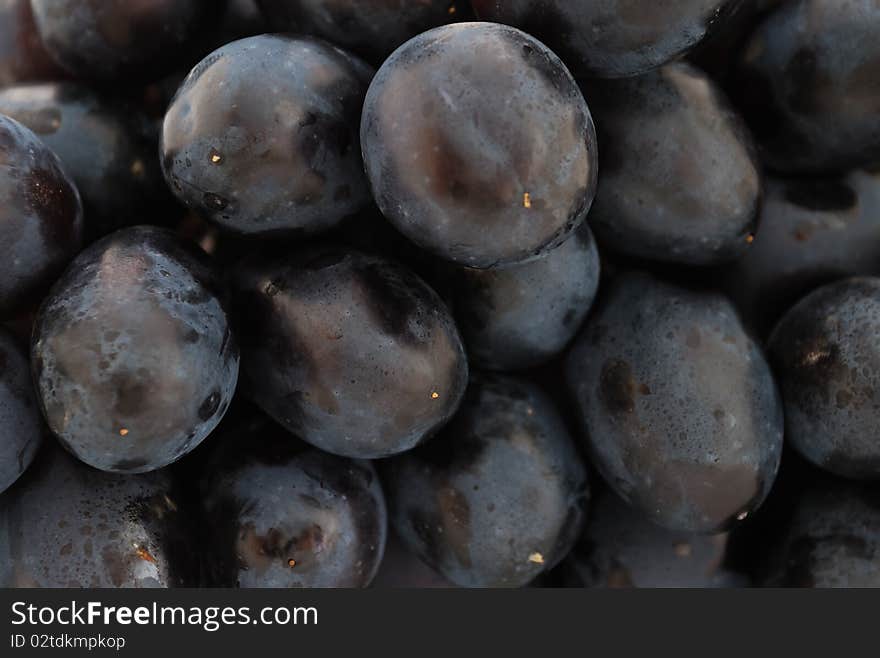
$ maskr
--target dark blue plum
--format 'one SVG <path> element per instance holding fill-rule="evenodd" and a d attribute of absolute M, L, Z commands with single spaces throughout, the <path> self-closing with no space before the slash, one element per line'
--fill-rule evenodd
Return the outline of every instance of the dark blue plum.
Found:
<path fill-rule="evenodd" d="M 633 79 L 589 83 L 584 87 L 596 120 L 601 145 L 598 193 L 588 220 L 602 246 L 635 258 L 692 266 L 715 265 L 735 260 L 747 252 L 756 230 L 762 187 L 760 166 L 750 134 L 725 97 L 706 75 L 687 63 L 675 63 Z"/>
<path fill-rule="evenodd" d="M 87 463 L 99 469 L 123 473 L 149 472 L 171 463 L 198 445 L 221 420 L 236 387 L 239 356 L 224 305 L 224 294 L 208 256 L 156 227 L 134 227 L 113 233 L 80 254 L 44 301 L 35 323 L 31 351 L 38 396 L 50 428 L 68 450 Z"/>
<path fill-rule="evenodd" d="M 590 228 L 584 223 L 569 240 L 541 258 L 521 264 L 495 269 L 455 268 L 450 272 L 453 283 L 451 302 L 471 359 L 479 367 L 494 370 L 518 370 L 535 366 L 559 354 L 576 334 L 592 305 L 599 283 L 600 267 L 599 256 Z"/>
<path fill-rule="evenodd" d="M 746 333 L 732 304 L 718 293 L 695 291 L 661 281 L 649 274 L 624 273 L 614 280 L 568 356 L 566 364 L 567 382 L 576 402 L 593 462 L 617 494 L 658 524 L 677 531 L 715 533 L 747 517 L 767 497 L 780 464 L 783 434 L 782 403 L 769 367 L 758 345 Z"/>
<path fill-rule="evenodd" d="M 464 587 L 521 587 L 564 559 L 582 528 L 588 494 L 587 473 L 566 427 L 550 399 L 532 383 L 511 377 L 480 375 L 473 378 L 460 411 L 443 432 L 420 448 L 382 463 L 392 525 L 405 545 L 451 582 Z"/>
<path fill-rule="evenodd" d="M 358 132 L 363 101 L 373 70 L 360 60 L 318 39 L 280 35 L 261 35 L 227 44 L 206 57 L 186 78 L 165 115 L 160 146 L 163 170 L 170 187 L 181 201 L 220 226 L 241 234 L 314 233 L 331 228 L 367 205 L 370 197 L 359 149 Z"/>
<path fill-rule="evenodd" d="M 169 207 L 170 196 L 167 192 L 156 155 L 157 143 L 151 136 L 147 119 L 131 108 L 102 96 L 84 86 L 73 83 L 21 85 L 0 89 L 0 113 L 10 116 L 29 128 L 58 155 L 81 195 L 85 213 L 85 230 L 87 238 L 95 239 L 122 227 L 142 223 L 166 223 L 166 214 L 173 217 Z"/>
<path fill-rule="evenodd" d="M 870 0 L 793 0 L 782 4 L 768 16 L 752 34 L 742 52 L 735 86 L 737 98 L 755 131 L 766 161 L 775 170 L 794 173 L 842 171 L 880 161 L 880 38 L 880 5 Z"/>
<path fill-rule="evenodd" d="M 209 586 L 256 588 L 366 587 L 372 580 L 382 559 L 387 533 L 387 515 L 382 489 L 371 463 L 329 455 L 291 438 L 286 431 L 270 421 L 258 417 L 224 433 L 216 454 L 207 462 L 202 502 L 206 527 L 206 570 Z"/>
<path fill-rule="evenodd" d="M 769 351 L 781 388 L 785 405 L 786 439 L 800 454 L 815 465 L 840 476 L 857 479 L 880 479 L 880 277 L 856 277 L 829 284 L 809 294 L 784 315 L 770 337 Z"/>
<path fill-rule="evenodd" d="M 0 252 L 2 256 L 0 267 L 0 314 L 8 316 L 39 300 L 80 248 L 83 238 L 83 213 L 79 193 L 71 178 L 66 174 L 58 157 L 30 130 L 11 118 L 0 114 Z"/>
<path fill-rule="evenodd" d="M 236 304 L 242 342 L 244 387 L 252 399 L 289 431 L 322 450 L 351 458 L 379 458 L 409 450 L 435 432 L 454 414 L 466 387 L 468 367 L 459 333 L 449 312 L 436 293 L 408 269 L 382 257 L 363 254 L 346 247 L 326 244 L 255 252 L 240 263 L 236 270 Z"/>
<path fill-rule="evenodd" d="M 57 446 L 47 444 L 28 473 L 0 499 L 0 586 L 18 588 L 164 588 L 197 585 L 196 543 L 193 531 L 196 521 L 187 515 L 176 487 L 167 472 L 125 476 L 101 472 L 82 464 Z"/>
<path fill-rule="evenodd" d="M 371 84 L 364 107 L 360 142 L 374 197 L 383 214 L 411 241 L 440 257 L 470 267 L 486 268 L 536 258 L 564 242 L 584 219 L 595 194 L 597 172 L 595 132 L 590 112 L 575 82 L 560 60 L 545 46 L 520 30 L 488 23 L 466 23 L 436 28 L 409 41 L 385 61 Z"/>

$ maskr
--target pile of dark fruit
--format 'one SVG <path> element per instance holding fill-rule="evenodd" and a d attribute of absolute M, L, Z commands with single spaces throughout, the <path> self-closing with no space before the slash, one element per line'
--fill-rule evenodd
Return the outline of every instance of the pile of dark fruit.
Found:
<path fill-rule="evenodd" d="M 158 587 L 880 586 L 880 2 L 876 0 L 236 0 L 0 0 L 0 586 Z"/>

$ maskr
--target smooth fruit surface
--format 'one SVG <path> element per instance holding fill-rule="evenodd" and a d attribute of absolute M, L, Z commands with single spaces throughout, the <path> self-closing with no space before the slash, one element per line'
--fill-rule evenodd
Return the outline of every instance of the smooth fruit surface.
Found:
<path fill-rule="evenodd" d="M 559 562 L 570 549 L 582 527 L 588 495 L 587 474 L 561 418 L 549 398 L 530 382 L 508 377 L 475 375 L 459 413 L 443 432 L 422 447 L 382 464 L 392 523 L 403 543 L 452 583 L 470 587 L 521 587 Z"/>
<path fill-rule="evenodd" d="M 382 257 L 364 254 L 345 247 L 328 244 L 254 252 L 236 267 L 236 302 L 243 353 L 244 388 L 255 402 L 292 433 L 324 451 L 356 458 L 379 458 L 409 450 L 439 429 L 455 412 L 467 383 L 468 367 L 460 336 L 451 315 L 436 293 L 408 269 Z"/>
<path fill-rule="evenodd" d="M 0 240 L 3 256 L 0 266 L 0 313 L 9 314 L 44 293 L 80 248 L 83 237 L 83 212 L 79 194 L 74 183 L 64 170 L 58 157 L 30 130 L 9 117 L 0 115 Z"/>
<path fill-rule="evenodd" d="M 465 23 L 433 29 L 407 42 L 383 64 L 369 88 L 362 117 L 361 142 L 365 165 L 375 200 L 385 216 L 411 241 L 440 257 L 467 266 L 485 268 L 540 256 L 563 242 L 584 219 L 595 193 L 597 170 L 595 132 L 590 112 L 575 82 L 558 58 L 543 44 L 517 29 L 486 23 Z"/>
<path fill-rule="evenodd" d="M 783 317 L 770 338 L 769 349 L 784 398 L 787 441 L 809 461 L 837 475 L 857 479 L 880 479 L 880 277 L 857 277 L 829 284 L 813 292 L 798 303 Z"/>
<path fill-rule="evenodd" d="M 187 76 L 165 115 L 160 146 L 163 170 L 170 187 L 182 202 L 222 227 L 244 234 L 289 233 L 312 233 L 329 228 L 368 204 L 369 194 L 359 150 L 358 133 L 362 104 L 373 70 L 360 60 L 318 39 L 283 35 L 261 35 L 229 43 L 205 58 Z"/>

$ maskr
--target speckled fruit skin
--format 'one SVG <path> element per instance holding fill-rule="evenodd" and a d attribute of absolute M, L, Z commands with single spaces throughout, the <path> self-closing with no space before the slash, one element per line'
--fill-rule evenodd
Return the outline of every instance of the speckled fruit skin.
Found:
<path fill-rule="evenodd" d="M 566 360 L 566 379 L 577 404 L 593 462 L 616 493 L 657 523 L 674 530 L 705 533 L 718 532 L 754 511 L 768 494 L 779 467 L 783 432 L 782 404 L 768 365 L 757 344 L 746 334 L 730 301 L 716 293 L 701 293 L 674 286 L 642 273 L 627 273 L 614 280 Z"/>
<path fill-rule="evenodd" d="M 649 2 L 642 0 L 471 0 L 479 18 L 513 25 L 534 35 L 552 47 L 573 71 L 582 76 L 612 78 L 633 76 L 665 64 L 686 52 L 698 43 L 739 4 L 740 0 L 668 0 Z"/>
<path fill-rule="evenodd" d="M 57 156 L 31 131 L 9 117 L 0 115 L 0 240 L 2 259 L 0 263 L 0 314 L 7 316 L 43 294 L 81 247 L 83 231 L 83 213 L 80 198 L 75 185 L 65 172 Z"/>
<path fill-rule="evenodd" d="M 569 551 L 582 527 L 588 495 L 587 474 L 564 423 L 549 398 L 531 383 L 504 375 L 475 375 L 458 415 L 438 436 L 416 450 L 382 463 L 392 525 L 405 545 L 452 582 L 463 587 L 522 587 L 561 560 Z"/>
<path fill-rule="evenodd" d="M 675 63 L 636 78 L 587 83 L 584 87 L 596 120 L 601 147 L 599 187 L 588 219 L 601 245 L 619 253 L 638 258 L 692 266 L 715 265 L 737 259 L 747 251 L 757 225 L 762 189 L 760 166 L 749 131 L 719 88 L 703 73 L 687 63 Z"/>
<path fill-rule="evenodd" d="M 179 200 L 221 226 L 243 234 L 262 234 L 278 232 L 313 233 L 330 228 L 369 203 L 369 192 L 358 147 L 358 130 L 363 101 L 373 70 L 358 59 L 318 39 L 280 35 L 259 35 L 227 44 L 204 59 L 187 77 L 170 106 L 164 120 L 160 149 L 165 177 Z"/>
<path fill-rule="evenodd" d="M 465 266 L 484 268 L 524 261 L 541 255 L 562 243 L 584 219 L 595 193 L 597 172 L 595 131 L 590 112 L 574 80 L 556 56 L 540 42 L 517 29 L 486 23 L 463 23 L 434 29 L 407 42 L 383 64 L 369 88 L 362 117 L 361 145 L 373 195 L 384 215 L 413 242 L 438 256 Z"/>
<path fill-rule="evenodd" d="M 36 30 L 29 0 L 0 0 L 0 87 L 21 82 L 38 81 L 63 78 L 67 75 L 51 58 L 45 49 Z"/>
<path fill-rule="evenodd" d="M 4 495 L 0 507 L 0 586 L 20 588 L 38 587 L 61 588 L 159 588 L 195 586 L 197 570 L 193 562 L 195 545 L 189 533 L 195 524 L 187 517 L 167 471 L 134 476 L 122 476 L 101 472 L 84 465 L 55 445 L 47 444 L 28 473 Z"/>
<path fill-rule="evenodd" d="M 841 476 L 856 479 L 880 479 L 880 277 L 856 277 L 827 285 L 811 293 L 786 313 L 771 335 L 769 349 L 785 402 L 786 439 L 806 459 L 826 470 Z"/>
<path fill-rule="evenodd" d="M 775 170 L 794 173 L 834 172 L 880 161 L 880 45 L 880 6 L 873 0 L 794 0 L 782 4 L 754 31 L 742 54 L 736 84 L 738 102 L 742 105 L 762 147 L 765 160 Z"/>
<path fill-rule="evenodd" d="M 538 365 L 560 353 L 576 334 L 591 307 L 599 285 L 600 267 L 599 256 L 590 228 L 585 222 L 566 242 L 541 258 L 522 264 L 488 270 L 469 268 L 455 268 L 450 273 L 454 288 L 451 302 L 472 363 L 489 370 L 519 370 Z"/>
<path fill-rule="evenodd" d="M 81 195 L 85 211 L 85 231 L 88 238 L 95 239 L 122 227 L 143 222 L 161 222 L 163 206 L 170 198 L 164 183 L 156 155 L 157 142 L 150 138 L 147 119 L 131 108 L 103 97 L 86 87 L 75 83 L 45 83 L 13 86 L 0 90 L 0 113 L 10 116 L 29 128 L 58 155 Z"/>
<path fill-rule="evenodd" d="M 383 491 L 371 463 L 330 455 L 298 442 L 273 423 L 259 419 L 238 431 L 225 434 L 217 455 L 206 467 L 207 478 L 202 498 L 209 534 L 206 544 L 206 562 L 209 585 L 248 588 L 307 588 L 328 587 L 345 588 L 366 587 L 373 579 L 383 555 L 387 532 L 387 515 Z"/>
<path fill-rule="evenodd" d="M 592 501 L 587 526 L 577 545 L 563 565 L 567 585 L 594 588 L 715 588 L 744 586 L 748 581 L 745 576 L 725 570 L 723 566 L 728 538 L 727 533 L 711 535 L 697 535 L 669 530 L 656 525 L 638 511 L 631 508 L 613 493 L 606 491 Z"/>
<path fill-rule="evenodd" d="M 227 0 L 30 0 L 39 35 L 46 49 L 56 62 L 78 77 L 105 82 L 118 81 L 128 83 L 140 80 L 154 80 L 170 72 L 199 38 L 214 26 L 222 14 Z"/>
<path fill-rule="evenodd" d="M 880 497 L 875 489 L 838 482 L 815 487 L 804 494 L 799 500 L 783 541 L 777 546 L 770 546 L 766 553 L 768 557 L 761 585 L 767 587 L 830 588 L 880 588 L 880 563 L 876 557 L 880 551 Z"/>
<path fill-rule="evenodd" d="M 236 304 L 243 355 L 244 388 L 254 401 L 289 431 L 322 450 L 339 455 L 364 459 L 383 457 L 411 449 L 442 426 L 456 410 L 466 387 L 468 368 L 461 339 L 450 314 L 436 293 L 409 270 L 383 258 L 363 254 L 345 247 L 326 244 L 256 252 L 239 264 L 235 273 Z"/>
<path fill-rule="evenodd" d="M 230 328 L 218 279 L 204 253 L 157 227 L 132 227 L 109 235 L 82 253 L 50 292 L 35 321 L 31 352 L 36 391 L 50 428 L 68 450 L 87 463 L 102 470 L 132 474 L 154 470 L 171 463 L 198 445 L 220 421 L 235 391 L 239 361 L 238 348 Z"/>
<path fill-rule="evenodd" d="M 31 464 L 43 438 L 44 427 L 34 395 L 28 359 L 7 330 L 3 329 L 0 332 L 0 429 L 0 493 L 10 487 L 25 471 Z"/>
<path fill-rule="evenodd" d="M 880 276 L 880 173 L 857 170 L 844 175 L 819 178 L 768 178 L 758 233 L 746 255 L 726 270 L 724 286 L 745 319 L 764 337 L 786 311 L 801 298 L 819 286 L 843 278 L 860 275 Z"/>
<path fill-rule="evenodd" d="M 290 31 L 315 35 L 379 63 L 404 42 L 427 30 L 461 18 L 467 11 L 467 0 L 258 0 L 258 3 L 272 30 L 286 32 Z"/>

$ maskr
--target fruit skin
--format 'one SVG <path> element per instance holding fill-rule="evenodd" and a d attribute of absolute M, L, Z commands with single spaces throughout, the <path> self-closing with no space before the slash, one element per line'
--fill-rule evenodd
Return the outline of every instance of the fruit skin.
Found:
<path fill-rule="evenodd" d="M 440 257 L 470 267 L 486 268 L 536 258 L 562 243 L 584 219 L 595 193 L 597 172 L 595 131 L 590 112 L 573 78 L 556 56 L 538 41 L 514 28 L 484 23 L 466 23 L 434 29 L 416 37 L 396 51 L 379 70 L 367 94 L 361 125 L 361 142 L 367 174 L 377 203 L 387 218 L 413 242 Z"/>
<path fill-rule="evenodd" d="M 34 395 L 28 359 L 17 344 L 12 334 L 5 329 L 0 329 L 0 426 L 2 430 L 0 437 L 0 493 L 9 488 L 26 470 L 32 462 L 42 441 L 44 428 Z"/>
<path fill-rule="evenodd" d="M 373 70 L 359 59 L 315 38 L 280 35 L 261 35 L 232 42 L 215 51 L 193 69 L 173 99 L 164 120 L 160 149 L 164 174 L 172 190 L 182 202 L 222 227 L 244 234 L 291 233 L 313 233 L 328 229 L 368 204 L 370 196 L 358 147 L 358 130 L 363 101 Z"/>
<path fill-rule="evenodd" d="M 387 533 L 387 515 L 383 492 L 372 464 L 330 455 L 294 440 L 283 429 L 264 419 L 255 419 L 239 429 L 226 433 L 215 457 L 206 466 L 207 477 L 202 498 L 208 535 L 206 561 L 209 586 L 256 588 L 269 587 L 366 587 L 372 580 L 382 559 Z"/>
<path fill-rule="evenodd" d="M 678 0 L 648 3 L 637 0 L 471 0 L 478 18 L 516 26 L 546 42 L 578 76 L 616 78 L 637 75 L 662 65 L 685 53 L 701 41 L 717 24 L 721 24 L 738 5 L 741 0 Z"/>
<path fill-rule="evenodd" d="M 522 264 L 488 270 L 469 268 L 456 268 L 451 272 L 453 283 L 452 305 L 472 363 L 489 370 L 517 370 L 535 366 L 548 360 L 562 351 L 575 335 L 590 309 L 598 289 L 600 270 L 599 256 L 590 228 L 585 222 L 567 241 L 541 258 Z"/>
<path fill-rule="evenodd" d="M 224 308 L 224 293 L 206 255 L 162 229 L 147 226 L 124 229 L 104 238 L 80 254 L 46 298 L 35 322 L 31 349 L 33 374 L 41 406 L 50 427 L 64 446 L 83 461 L 99 469 L 122 473 L 136 473 L 154 470 L 171 463 L 198 445 L 222 419 L 236 386 L 240 354 Z"/>
<path fill-rule="evenodd" d="M 150 0 L 135 2 L 128 0 L 30 0 L 38 31 L 45 48 L 58 64 L 76 76 L 101 82 L 133 82 L 155 80 L 170 72 L 187 52 L 198 45 L 198 38 L 209 32 L 224 12 L 226 0 Z"/>
<path fill-rule="evenodd" d="M 764 160 L 775 170 L 792 173 L 812 173 L 842 171 L 880 161 L 880 58 L 880 6 L 871 0 L 794 0 L 783 4 L 766 18 L 753 33 L 741 55 L 736 83 L 736 99 L 744 109 L 763 151 Z"/>
<path fill-rule="evenodd" d="M 400 45 L 424 31 L 461 18 L 469 11 L 465 0 L 422 0 L 415 2 L 404 0 L 370 0 L 366 2 L 358 0 L 258 0 L 258 4 L 273 30 L 283 32 L 294 31 L 317 36 L 364 56 L 371 61 L 380 63 Z"/>
<path fill-rule="evenodd" d="M 190 531 L 194 524 L 181 506 L 177 491 L 167 471 L 134 476 L 121 476 L 94 470 L 79 462 L 52 442 L 46 444 L 30 471 L 4 495 L 0 511 L 0 586 L 20 588 L 42 587 L 105 588 L 159 588 L 195 586 L 197 570 L 193 563 L 194 543 Z"/>
<path fill-rule="evenodd" d="M 628 256 L 689 266 L 715 265 L 735 260 L 745 254 L 756 229 L 762 191 L 761 170 L 750 133 L 723 94 L 705 74 L 687 63 L 675 63 L 636 78 L 591 83 L 585 86 L 598 128 L 601 147 L 599 189 L 588 220 L 602 246 Z"/>
<path fill-rule="evenodd" d="M 780 463 L 783 428 L 782 404 L 768 365 L 757 344 L 746 334 L 731 303 L 719 294 L 694 291 L 669 284 L 644 273 L 628 272 L 614 280 L 566 359 L 566 379 L 576 402 L 593 463 L 618 495 L 660 525 L 681 531 L 715 534 L 757 509 L 770 490 Z"/>
<path fill-rule="evenodd" d="M 392 525 L 404 544 L 450 581 L 462 587 L 521 587 L 557 563 L 568 553 L 582 527 L 588 495 L 587 473 L 564 423 L 549 398 L 530 382 L 507 376 L 474 375 L 461 408 L 449 425 L 436 437 L 418 449 L 381 463 Z"/>
<path fill-rule="evenodd" d="M 161 221 L 161 213 L 170 200 L 156 157 L 157 142 L 150 139 L 147 119 L 131 108 L 103 97 L 86 87 L 75 83 L 47 83 L 14 86 L 0 90 L 0 112 L 18 120 L 37 134 L 43 142 L 57 154 L 80 192 L 85 210 L 85 229 L 88 237 L 94 239 L 126 226 L 148 221 Z"/>
<path fill-rule="evenodd" d="M 389 532 L 388 538 L 382 562 L 376 575 L 371 584 L 372 589 L 429 589 L 451 588 L 455 586 L 426 564 L 408 549 L 404 545 L 394 532 Z"/>
<path fill-rule="evenodd" d="M 770 337 L 769 352 L 783 394 L 787 441 L 806 459 L 829 472 L 852 479 L 880 479 L 880 277 L 855 277 L 826 285 L 805 297 L 782 318 Z"/>
<path fill-rule="evenodd" d="M 3 257 L 0 269 L 0 314 L 10 315 L 23 305 L 42 295 L 78 251 L 82 242 L 83 214 L 80 198 L 75 185 L 65 172 L 58 158 L 34 133 L 9 117 L 0 115 L 0 243 L 3 247 Z"/>
<path fill-rule="evenodd" d="M 357 458 L 380 458 L 410 449 L 438 430 L 454 414 L 466 387 L 468 367 L 460 336 L 449 312 L 434 291 L 407 269 L 382 257 L 366 255 L 345 247 L 327 244 L 256 251 L 237 265 L 235 273 L 236 306 L 243 357 L 243 386 L 248 395 L 282 426 L 311 444 L 330 453 Z"/>
<path fill-rule="evenodd" d="M 723 566 L 728 538 L 727 534 L 701 535 L 671 531 L 657 526 L 612 493 L 605 491 L 592 502 L 587 526 L 576 547 L 563 565 L 569 586 L 600 588 L 715 588 L 743 586 L 748 581 L 745 576 L 725 570 Z"/>
<path fill-rule="evenodd" d="M 880 548 L 880 499 L 876 490 L 837 481 L 814 486 L 800 497 L 783 541 L 765 549 L 766 561 L 761 585 L 767 587 L 832 588 L 880 587 L 880 565 L 876 558 Z"/>
<path fill-rule="evenodd" d="M 29 0 L 0 0 L 0 87 L 21 82 L 66 78 L 66 73 L 53 61 L 43 46 L 35 26 Z"/>
<path fill-rule="evenodd" d="M 725 270 L 724 287 L 735 303 L 744 319 L 762 336 L 766 336 L 783 314 L 801 298 L 816 288 L 838 279 L 859 275 L 880 275 L 880 173 L 857 170 L 846 175 L 820 178 L 768 178 L 757 236 L 745 256 Z"/>

